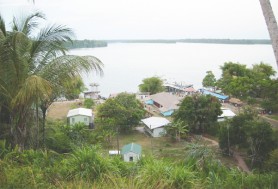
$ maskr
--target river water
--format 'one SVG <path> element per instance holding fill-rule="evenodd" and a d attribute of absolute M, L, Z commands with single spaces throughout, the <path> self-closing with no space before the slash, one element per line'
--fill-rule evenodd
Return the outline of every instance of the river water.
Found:
<path fill-rule="evenodd" d="M 195 89 L 202 87 L 202 81 L 208 70 L 212 71 L 218 80 L 221 74 L 220 66 L 229 61 L 245 64 L 249 67 L 260 62 L 268 63 L 277 71 L 274 55 L 271 45 L 237 45 L 215 44 L 205 44 L 183 43 L 170 44 L 156 43 L 111 43 L 107 47 L 99 48 L 87 48 L 70 50 L 70 54 L 79 55 L 91 55 L 100 59 L 104 64 L 104 76 L 100 77 L 93 73 L 83 77 L 85 83 L 90 90 L 89 83 L 99 83 L 98 89 L 101 95 L 107 97 L 111 94 L 122 92 L 138 92 L 138 86 L 144 78 L 158 76 L 170 82 L 175 82 L 187 84 L 193 84 Z"/>

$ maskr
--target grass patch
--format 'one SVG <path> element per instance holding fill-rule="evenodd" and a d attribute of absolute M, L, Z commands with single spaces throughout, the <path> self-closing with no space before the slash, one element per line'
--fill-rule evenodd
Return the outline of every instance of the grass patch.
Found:
<path fill-rule="evenodd" d="M 276 114 L 274 115 L 265 115 L 270 118 L 278 121 L 278 115 Z"/>

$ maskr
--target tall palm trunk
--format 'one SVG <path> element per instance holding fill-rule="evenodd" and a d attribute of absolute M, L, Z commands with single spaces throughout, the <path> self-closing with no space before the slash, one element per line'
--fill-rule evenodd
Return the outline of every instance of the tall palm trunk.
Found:
<path fill-rule="evenodd" d="M 268 30 L 270 36 L 271 42 L 272 40 L 272 45 L 274 52 L 274 53 L 276 60 L 277 68 L 278 66 L 278 28 L 276 20 L 271 6 L 270 0 L 260 0 L 261 7 L 263 12 Z"/>

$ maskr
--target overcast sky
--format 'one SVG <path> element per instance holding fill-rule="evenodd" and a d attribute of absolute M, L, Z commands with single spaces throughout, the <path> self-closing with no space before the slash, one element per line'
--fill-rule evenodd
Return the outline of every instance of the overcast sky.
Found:
<path fill-rule="evenodd" d="M 45 14 L 49 23 L 56 23 L 68 26 L 73 29 L 78 39 L 170 39 L 193 38 L 211 38 L 250 39 L 269 39 L 269 37 L 260 6 L 259 0 L 36 0 L 34 5 L 31 0 L 0 0 L 0 14 L 5 18 L 6 23 L 10 23 L 13 15 L 28 14 L 35 10 L 39 10 Z M 270 0 L 277 19 L 278 15 L 278 0 Z"/>

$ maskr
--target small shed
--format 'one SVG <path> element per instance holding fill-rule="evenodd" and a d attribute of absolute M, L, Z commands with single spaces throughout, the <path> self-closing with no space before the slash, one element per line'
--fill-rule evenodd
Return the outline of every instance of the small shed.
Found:
<path fill-rule="evenodd" d="M 135 162 L 139 160 L 140 159 L 142 150 L 141 145 L 135 143 L 131 143 L 129 144 L 128 144 L 124 146 L 123 147 L 121 151 L 121 153 L 125 162 Z"/>
<path fill-rule="evenodd" d="M 79 108 L 70 110 L 69 111 L 67 115 L 68 123 L 71 125 L 73 125 L 77 123 L 83 123 L 91 128 L 93 127 L 93 114 L 91 109 L 82 108 Z"/>
<path fill-rule="evenodd" d="M 162 117 L 151 117 L 149 118 L 144 119 L 140 120 L 145 124 L 145 131 L 149 133 L 152 137 L 160 137 L 166 134 L 166 131 L 164 127 L 170 123 L 171 122 L 167 119 Z"/>

